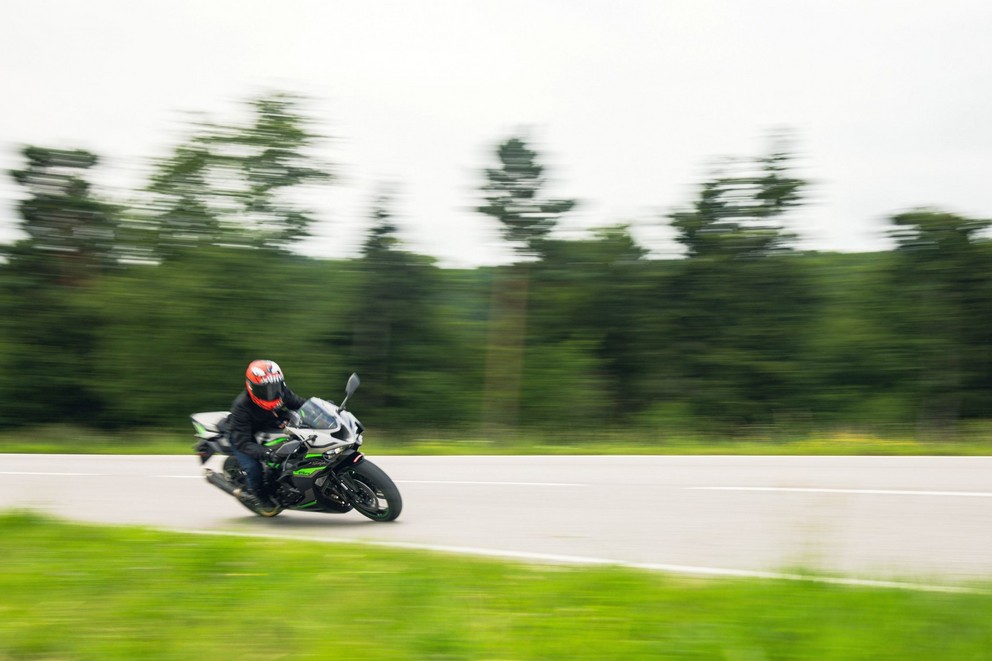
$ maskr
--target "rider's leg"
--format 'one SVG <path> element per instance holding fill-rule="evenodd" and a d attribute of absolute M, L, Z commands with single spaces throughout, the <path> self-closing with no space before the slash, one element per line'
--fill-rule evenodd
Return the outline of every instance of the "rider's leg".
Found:
<path fill-rule="evenodd" d="M 262 500 L 269 500 L 263 477 L 263 469 L 260 461 L 236 449 L 232 448 L 233 454 L 236 458 L 246 474 L 249 488 L 255 496 Z"/>

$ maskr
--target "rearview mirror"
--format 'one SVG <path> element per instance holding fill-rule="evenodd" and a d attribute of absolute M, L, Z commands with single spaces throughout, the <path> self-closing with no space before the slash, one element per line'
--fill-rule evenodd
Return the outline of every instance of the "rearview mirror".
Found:
<path fill-rule="evenodd" d="M 360 379 L 356 373 L 352 373 L 349 378 L 346 385 L 346 395 L 340 406 L 340 409 L 344 410 L 348 400 L 355 391 L 360 383 Z"/>
<path fill-rule="evenodd" d="M 352 373 L 349 378 L 346 385 L 346 396 L 351 396 L 357 389 L 360 383 L 360 379 L 356 373 Z"/>

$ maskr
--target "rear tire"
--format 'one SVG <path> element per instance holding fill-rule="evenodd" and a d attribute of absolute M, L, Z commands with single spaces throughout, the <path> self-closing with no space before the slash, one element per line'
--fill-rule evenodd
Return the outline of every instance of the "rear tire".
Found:
<path fill-rule="evenodd" d="M 236 457 L 232 456 L 228 456 L 225 460 L 223 466 L 223 473 L 225 478 L 237 486 L 243 488 L 247 487 L 247 479 L 245 473 Z"/>
<path fill-rule="evenodd" d="M 364 516 L 375 521 L 385 522 L 395 520 L 402 510 L 402 500 L 398 488 L 384 471 L 368 460 L 363 461 L 342 474 L 341 479 L 351 488 L 354 508 Z"/>

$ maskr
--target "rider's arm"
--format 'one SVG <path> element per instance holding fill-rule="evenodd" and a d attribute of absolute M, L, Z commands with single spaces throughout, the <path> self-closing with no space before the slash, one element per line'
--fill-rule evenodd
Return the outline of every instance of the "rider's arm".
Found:
<path fill-rule="evenodd" d="M 250 418 L 248 412 L 240 408 L 234 408 L 228 420 L 229 435 L 232 445 L 240 451 L 249 456 L 258 459 L 264 459 L 267 449 L 255 441 Z"/>
<path fill-rule="evenodd" d="M 305 404 L 306 400 L 302 398 L 292 391 L 288 386 L 284 386 L 283 393 L 282 393 L 284 405 L 287 408 L 291 410 L 297 410 Z"/>

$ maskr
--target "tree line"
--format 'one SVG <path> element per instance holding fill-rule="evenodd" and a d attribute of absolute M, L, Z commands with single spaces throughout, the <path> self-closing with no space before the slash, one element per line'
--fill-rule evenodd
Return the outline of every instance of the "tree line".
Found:
<path fill-rule="evenodd" d="M 623 225 L 606 225 L 590 239 L 563 241 L 551 231 L 577 201 L 549 198 L 540 154 L 520 135 L 499 142 L 479 191 L 478 213 L 496 220 L 518 257 L 508 266 L 445 270 L 400 244 L 388 194 L 376 199 L 368 212 L 372 224 L 359 257 L 334 260 L 307 259 L 292 251 L 313 222 L 312 211 L 293 201 L 292 191 L 308 185 L 335 185 L 335 167 L 310 155 L 319 136 L 295 97 L 277 94 L 253 99 L 249 121 L 239 125 L 197 124 L 188 139 L 157 163 L 148 183 L 127 202 L 111 201 L 90 183 L 99 156 L 83 150 L 25 147 L 22 167 L 9 173 L 24 192 L 17 213 L 25 238 L 5 247 L 0 272 L 0 354 L 8 377 L 0 381 L 0 420 L 9 425 L 65 422 L 108 428 L 185 425 L 189 412 L 225 408 L 243 386 L 243 367 L 254 357 L 274 358 L 283 366 L 295 391 L 334 398 L 351 370 L 363 376 L 361 414 L 376 426 L 396 429 L 505 431 L 522 428 L 590 436 L 608 425 L 649 430 L 734 432 L 772 426 L 796 431 L 835 426 L 911 425 L 933 431 L 992 416 L 992 246 L 988 222 L 932 208 L 899 213 L 890 218 L 894 250 L 848 255 L 799 251 L 781 219 L 803 201 L 808 183 L 794 174 L 788 140 L 780 135 L 763 156 L 726 161 L 699 186 L 694 199 L 667 217 L 686 253 L 679 259 L 651 259 Z"/>

